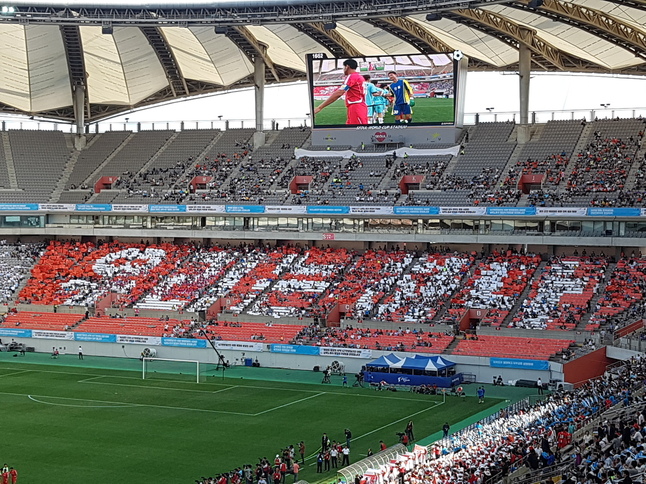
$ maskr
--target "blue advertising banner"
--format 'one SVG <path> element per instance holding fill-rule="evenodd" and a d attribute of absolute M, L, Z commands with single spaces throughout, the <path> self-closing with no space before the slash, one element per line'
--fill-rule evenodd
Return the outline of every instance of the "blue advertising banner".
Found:
<path fill-rule="evenodd" d="M 549 370 L 549 362 L 544 360 L 530 360 L 522 359 L 500 358 L 492 358 L 490 360 L 490 367 L 532 370 L 539 370 L 544 371 Z"/>
<path fill-rule="evenodd" d="M 162 337 L 162 345 L 165 346 L 183 347 L 196 348 L 206 348 L 207 343 L 206 340 L 198 339 L 175 338 L 167 337 Z"/>
<path fill-rule="evenodd" d="M 440 212 L 440 207 L 420 206 L 395 206 L 394 209 L 394 214 L 399 215 L 438 215 Z"/>
<path fill-rule="evenodd" d="M 96 212 L 107 212 L 112 210 L 112 206 L 109 204 L 76 204 L 75 211 L 79 211 L 81 212 L 85 211 Z"/>
<path fill-rule="evenodd" d="M 500 216 L 527 216 L 536 215 L 536 207 L 487 207 L 486 211 L 487 215 Z"/>
<path fill-rule="evenodd" d="M 270 344 L 270 352 L 275 353 L 295 354 L 304 355 L 319 355 L 319 347 L 306 346 L 283 344 Z"/>
<path fill-rule="evenodd" d="M 31 338 L 32 336 L 32 331 L 27 329 L 7 328 L 0 328 L 0 336 L 22 337 Z"/>
<path fill-rule="evenodd" d="M 592 207 L 587 210 L 588 216 L 614 216 L 633 217 L 637 217 L 641 216 L 641 208 L 632 208 L 624 207 L 614 208 Z"/>
<path fill-rule="evenodd" d="M 112 334 L 92 333 L 74 333 L 74 338 L 76 341 L 97 342 L 116 343 L 116 335 Z"/>
<path fill-rule="evenodd" d="M 0 211 L 34 211 L 39 210 L 39 204 L 35 203 L 16 204 L 10 203 L 0 203 Z"/>
<path fill-rule="evenodd" d="M 258 205 L 225 205 L 225 213 L 265 213 L 265 207 Z"/>
<path fill-rule="evenodd" d="M 346 214 L 350 213 L 350 206 L 307 206 L 307 214 Z"/>
<path fill-rule="evenodd" d="M 149 205 L 149 213 L 177 213 L 186 212 L 186 205 Z"/>

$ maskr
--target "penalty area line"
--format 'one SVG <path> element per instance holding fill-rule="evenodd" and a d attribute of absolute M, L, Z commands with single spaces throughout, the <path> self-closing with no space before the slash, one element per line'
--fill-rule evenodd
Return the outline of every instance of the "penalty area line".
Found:
<path fill-rule="evenodd" d="M 99 404 L 106 404 L 112 406 L 120 406 L 123 408 L 152 408 L 187 411 L 204 413 L 221 414 L 230 414 L 242 416 L 253 416 L 253 414 L 208 409 L 150 404 L 135 403 L 119 401 L 108 401 L 57 396 L 35 395 L 22 393 L 0 392 L 0 395 L 7 395 L 12 396 L 27 397 L 35 402 L 39 399 L 56 399 L 74 402 L 87 402 Z M 66 406 L 73 406 L 73 405 L 39 401 L 37 402 L 51 405 Z M 82 405 L 83 408 L 93 408 L 89 405 Z"/>

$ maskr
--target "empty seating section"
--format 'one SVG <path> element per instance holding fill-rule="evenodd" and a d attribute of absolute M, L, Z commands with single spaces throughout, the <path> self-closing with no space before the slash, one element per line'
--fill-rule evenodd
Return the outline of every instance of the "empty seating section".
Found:
<path fill-rule="evenodd" d="M 97 134 L 88 144 L 87 148 L 80 153 L 68 180 L 65 187 L 69 190 L 74 190 L 83 188 L 83 186 L 92 189 L 94 184 L 97 180 L 87 178 L 133 133 L 122 131 L 106 132 L 102 134 Z"/>
<path fill-rule="evenodd" d="M 55 331 L 65 331 L 72 328 L 84 318 L 84 314 L 69 314 L 46 312 L 34 312 L 23 311 L 16 313 L 9 313 L 6 317 L 2 327 L 15 327 L 19 326 L 22 329 L 50 330 Z"/>
<path fill-rule="evenodd" d="M 64 134 L 58 131 L 43 131 L 33 132 L 16 130 L 8 132 L 15 173 L 19 191 L 7 192 L 0 192 L 0 202 L 47 203 L 63 173 L 66 163 L 71 158 L 72 151 L 67 145 Z"/>
<path fill-rule="evenodd" d="M 646 291 L 646 260 L 632 257 L 628 259 L 623 258 L 618 262 L 608 281 L 604 291 L 597 301 L 593 314 L 587 324 L 585 330 L 593 331 L 606 326 L 610 323 L 620 327 L 637 320 L 643 316 L 642 300 Z"/>
<path fill-rule="evenodd" d="M 94 174 L 91 183 L 95 183 L 99 179 L 104 176 L 117 176 L 126 179 L 131 177 L 139 171 L 164 145 L 175 133 L 171 131 L 142 131 L 130 137 L 120 150 Z M 114 190 L 113 198 L 117 196 L 116 186 L 113 186 Z"/>
<path fill-rule="evenodd" d="M 294 340 L 294 338 L 303 327 L 302 325 L 269 324 L 263 323 L 244 322 L 240 323 L 219 323 L 218 325 L 212 324 L 206 326 L 205 331 L 209 338 L 220 340 L 247 341 L 262 341 L 266 343 L 286 343 Z M 203 335 L 196 335 L 197 338 L 203 338 Z"/>
<path fill-rule="evenodd" d="M 540 263 L 540 256 L 495 253 L 478 264 L 473 275 L 466 283 L 463 288 L 451 301 L 453 309 L 460 310 L 464 308 L 481 309 L 497 309 L 503 311 L 510 311 L 528 283 L 531 279 L 536 268 Z M 495 324 L 502 321 L 507 314 L 501 314 L 502 319 L 496 318 Z"/>
<path fill-rule="evenodd" d="M 511 337 L 479 335 L 477 340 L 471 339 L 461 339 L 453 350 L 451 354 L 457 355 L 490 357 L 491 356 L 512 358 L 546 360 L 552 355 L 569 347 L 575 341 L 564 339 L 554 339 Z"/>
<path fill-rule="evenodd" d="M 302 328 L 293 339 L 293 343 L 318 346 L 335 346 L 393 351 L 413 351 L 419 353 L 429 353 L 438 354 L 444 352 L 454 340 L 454 336 L 431 332 L 404 330 L 395 330 L 339 328 L 322 328 L 315 324 Z"/>
<path fill-rule="evenodd" d="M 597 292 L 600 282 L 604 278 L 607 265 L 607 260 L 599 258 L 562 257 L 554 257 L 533 282 L 531 291 L 509 326 L 524 328 L 556 330 L 558 329 L 573 330 L 585 313 L 589 312 L 591 300 Z"/>
<path fill-rule="evenodd" d="M 404 274 L 398 279 L 394 292 L 377 305 L 375 319 L 386 321 L 412 323 L 419 323 L 429 322 L 434 319 L 439 309 L 443 307 L 450 296 L 459 288 L 462 277 L 468 271 L 471 264 L 471 259 L 464 255 L 448 255 L 432 254 L 418 259 L 412 266 L 408 274 Z"/>
<path fill-rule="evenodd" d="M 482 123 L 472 128 L 469 143 L 465 144 L 464 153 L 460 155 L 454 169 L 448 174 L 469 180 L 480 175 L 483 168 L 491 168 L 501 170 L 505 167 L 516 144 L 508 141 L 515 125 L 510 123 Z"/>
<path fill-rule="evenodd" d="M 330 286 L 338 282 L 342 273 L 351 261 L 353 255 L 345 249 L 325 249 L 313 248 L 294 258 L 291 267 L 277 279 L 270 292 L 264 293 L 255 301 L 247 312 L 253 315 L 267 315 L 277 317 L 290 316 L 295 317 L 312 315 L 311 307 L 327 290 Z"/>
<path fill-rule="evenodd" d="M 0 136 L 0 189 L 11 189 L 11 184 L 9 179 L 9 175 L 7 166 L 7 162 L 4 151 L 4 143 L 3 138 L 4 137 Z"/>
<path fill-rule="evenodd" d="M 189 333 L 192 326 L 192 322 L 188 320 L 166 319 L 162 320 L 158 318 L 134 317 L 117 318 L 103 317 L 91 317 L 84 321 L 72 330 L 76 332 L 134 335 L 163 337 L 161 336 L 182 336 Z"/>

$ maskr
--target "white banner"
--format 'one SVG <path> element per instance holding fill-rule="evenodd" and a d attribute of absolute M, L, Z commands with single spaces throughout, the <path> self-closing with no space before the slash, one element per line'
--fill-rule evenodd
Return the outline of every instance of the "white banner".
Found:
<path fill-rule="evenodd" d="M 186 212 L 197 213 L 225 213 L 225 205 L 207 205 L 203 204 L 201 205 L 186 205 Z"/>
<path fill-rule="evenodd" d="M 265 206 L 265 213 L 272 214 L 305 214 L 308 208 L 304 205 L 297 205 L 295 206 Z"/>
<path fill-rule="evenodd" d="M 536 207 L 536 215 L 569 216 L 583 216 L 587 215 L 587 208 L 567 207 Z"/>
<path fill-rule="evenodd" d="M 461 146 L 457 145 L 449 148 L 433 149 L 400 148 L 392 151 L 382 152 L 369 152 L 348 150 L 332 151 L 334 150 L 319 151 L 315 151 L 303 149 L 295 149 L 295 157 L 298 159 L 304 157 L 314 157 L 319 158 L 326 157 L 349 158 L 355 155 L 359 157 L 384 157 L 395 152 L 398 158 L 417 156 L 437 156 L 448 155 L 457 156 Z"/>
<path fill-rule="evenodd" d="M 440 207 L 440 214 L 445 215 L 486 215 L 486 207 Z"/>
<path fill-rule="evenodd" d="M 32 330 L 32 337 L 35 338 L 49 339 L 68 340 L 74 340 L 74 332 L 58 331 L 36 330 Z"/>
<path fill-rule="evenodd" d="M 350 214 L 383 215 L 392 215 L 394 212 L 394 207 L 366 206 L 350 206 Z"/>
<path fill-rule="evenodd" d="M 147 213 L 148 211 L 148 205 L 134 204 L 112 204 L 112 212 L 133 212 L 142 213 L 140 212 Z"/>
<path fill-rule="evenodd" d="M 73 204 L 39 204 L 39 210 L 48 211 L 75 211 L 77 205 Z"/>
<path fill-rule="evenodd" d="M 156 337 L 133 335 L 116 335 L 116 339 L 117 343 L 139 344 L 144 345 L 161 345 L 161 337 Z"/>
<path fill-rule="evenodd" d="M 355 358 L 372 358 L 372 349 L 343 348 L 333 347 L 320 347 L 319 352 L 320 356 L 344 357 Z"/>
<path fill-rule="evenodd" d="M 262 352 L 264 347 L 263 343 L 247 342 L 223 341 L 214 341 L 215 346 L 219 350 L 238 350 L 245 351 Z"/>

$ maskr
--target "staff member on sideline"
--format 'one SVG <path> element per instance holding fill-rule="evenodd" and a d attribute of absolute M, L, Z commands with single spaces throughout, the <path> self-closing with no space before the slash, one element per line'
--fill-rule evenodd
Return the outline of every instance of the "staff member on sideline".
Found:
<path fill-rule="evenodd" d="M 342 86 L 331 94 L 327 99 L 314 109 L 314 114 L 318 114 L 323 109 L 333 103 L 344 95 L 347 111 L 347 117 L 346 124 L 351 125 L 368 125 L 368 112 L 365 100 L 364 84 L 364 80 L 363 76 L 356 72 L 358 65 L 357 61 L 353 59 L 348 59 L 342 63 L 344 67 L 343 73 L 347 76 Z"/>
<path fill-rule="evenodd" d="M 78 356 L 79 360 L 83 360 L 83 353 L 82 346 L 79 345 L 78 350 Z"/>

